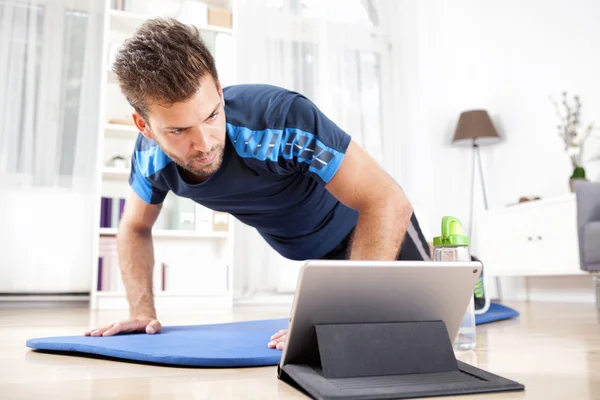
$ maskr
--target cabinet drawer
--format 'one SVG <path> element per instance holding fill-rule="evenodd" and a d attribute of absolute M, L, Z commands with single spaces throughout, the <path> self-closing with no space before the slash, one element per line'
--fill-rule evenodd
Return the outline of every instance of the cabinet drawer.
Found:
<path fill-rule="evenodd" d="M 541 268 L 543 275 L 553 275 L 576 274 L 581 273 L 579 259 L 576 213 L 576 209 L 574 204 L 564 203 L 560 203 L 552 206 L 539 207 L 535 230 L 531 231 L 531 242 L 536 248 L 535 253 Z"/>
<path fill-rule="evenodd" d="M 478 227 L 481 233 L 478 237 L 480 242 L 481 256 L 489 275 L 551 275 L 580 274 L 579 265 L 575 204 L 570 202 L 563 202 L 544 205 L 523 207 L 516 206 L 512 209 L 487 214 Z"/>

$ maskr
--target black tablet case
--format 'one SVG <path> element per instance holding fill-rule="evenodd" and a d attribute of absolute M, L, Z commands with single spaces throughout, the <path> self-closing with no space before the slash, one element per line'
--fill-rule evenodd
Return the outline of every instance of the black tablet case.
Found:
<path fill-rule="evenodd" d="M 315 399 L 399 399 L 525 390 L 523 385 L 456 360 L 444 321 L 422 322 L 316 325 L 313 343 L 301 360 L 295 360 L 278 367 L 279 378 L 293 385 Z"/>

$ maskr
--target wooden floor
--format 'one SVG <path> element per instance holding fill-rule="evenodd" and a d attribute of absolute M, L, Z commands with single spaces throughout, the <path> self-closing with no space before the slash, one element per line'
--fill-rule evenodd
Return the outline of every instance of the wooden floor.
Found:
<path fill-rule="evenodd" d="M 26 339 L 33 337 L 81 334 L 86 328 L 124 318 L 124 313 L 105 312 L 92 314 L 85 308 L 63 308 L 33 309 L 14 308 L 0 310 L 0 399 L 11 399 L 167 399 L 302 399 L 306 397 L 276 378 L 276 367 L 219 370 L 179 368 L 144 365 L 93 358 L 45 354 L 32 351 L 25 346 Z M 526 392 L 453 397 L 446 397 L 456 399 L 550 399 L 573 400 L 600 399 L 600 339 L 599 318 L 593 305 L 574 304 L 508 303 L 522 313 L 521 319 L 494 323 L 478 327 L 478 342 L 476 351 L 457 355 L 459 359 L 526 385 Z M 287 317 L 289 307 L 244 306 L 227 313 L 219 312 L 173 313 L 161 316 L 163 324 L 171 325 L 221 322 L 248 319 Z"/>

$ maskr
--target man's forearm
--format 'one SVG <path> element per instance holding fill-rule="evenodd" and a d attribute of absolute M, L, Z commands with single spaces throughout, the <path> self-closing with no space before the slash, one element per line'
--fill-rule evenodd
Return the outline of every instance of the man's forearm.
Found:
<path fill-rule="evenodd" d="M 147 317 L 156 318 L 152 286 L 152 277 L 154 262 L 154 256 L 152 238 L 150 230 L 137 230 L 125 227 L 120 228 L 118 238 L 118 251 L 122 277 L 126 290 L 130 308 L 130 313 L 131 317 Z"/>
<path fill-rule="evenodd" d="M 382 199 L 375 204 L 374 200 L 370 206 L 360 210 L 358 220 L 352 240 L 350 254 L 350 260 L 392 260 L 396 259 L 409 224 L 412 213 L 410 203 L 401 197 L 391 195 Z"/>

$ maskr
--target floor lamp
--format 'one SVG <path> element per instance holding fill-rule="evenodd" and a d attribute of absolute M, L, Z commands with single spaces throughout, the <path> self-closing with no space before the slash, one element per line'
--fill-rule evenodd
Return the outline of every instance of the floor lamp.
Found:
<path fill-rule="evenodd" d="M 486 212 L 488 209 L 488 205 L 480 153 L 479 146 L 482 145 L 495 143 L 499 141 L 500 137 L 492 122 L 491 118 L 486 110 L 469 110 L 461 113 L 452 142 L 457 145 L 468 145 L 472 147 L 472 161 L 471 198 L 471 202 L 469 226 L 469 235 L 472 236 L 474 201 L 476 159 L 477 163 L 482 187 L 484 205 Z"/>
<path fill-rule="evenodd" d="M 491 118 L 486 110 L 469 110 L 461 113 L 452 142 L 457 145 L 468 145 L 472 147 L 471 188 L 470 221 L 469 219 L 469 236 L 473 239 L 473 220 L 476 161 L 480 175 L 484 206 L 487 212 L 488 206 L 487 197 L 479 147 L 483 144 L 492 144 L 499 141 L 500 137 L 492 122 Z M 485 305 L 479 311 L 476 306 L 475 314 L 486 312 L 490 303 L 489 297 L 484 290 L 484 297 Z M 496 278 L 496 285 L 499 297 L 502 299 L 502 291 L 500 281 Z M 481 281 L 483 284 L 483 271 Z"/>

